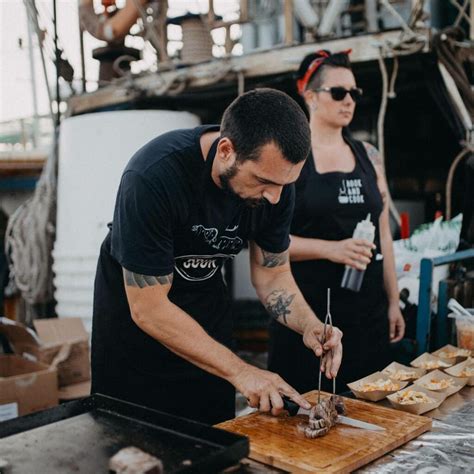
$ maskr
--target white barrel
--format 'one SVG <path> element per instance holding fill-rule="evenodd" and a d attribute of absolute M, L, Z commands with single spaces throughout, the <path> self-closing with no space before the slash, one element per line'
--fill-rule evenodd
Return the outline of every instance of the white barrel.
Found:
<path fill-rule="evenodd" d="M 60 128 L 56 241 L 53 253 L 57 307 L 58 317 L 81 317 L 89 330 L 92 316 L 93 287 L 100 246 L 107 233 L 107 223 L 112 220 L 116 195 L 123 170 L 131 157 L 140 147 L 158 135 L 177 128 L 190 128 L 199 125 L 199 117 L 186 112 L 151 110 L 135 110 L 95 113 L 64 119 Z"/>

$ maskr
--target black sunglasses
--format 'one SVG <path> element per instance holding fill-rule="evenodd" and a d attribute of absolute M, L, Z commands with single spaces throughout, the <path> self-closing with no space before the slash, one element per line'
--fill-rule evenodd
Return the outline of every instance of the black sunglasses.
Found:
<path fill-rule="evenodd" d="M 334 101 L 340 101 L 345 100 L 346 94 L 351 94 L 350 95 L 354 102 L 356 102 L 360 99 L 363 94 L 363 90 L 360 88 L 345 89 L 344 87 L 335 87 L 327 88 L 321 87 L 314 90 L 317 92 L 330 92 L 331 96 Z"/>

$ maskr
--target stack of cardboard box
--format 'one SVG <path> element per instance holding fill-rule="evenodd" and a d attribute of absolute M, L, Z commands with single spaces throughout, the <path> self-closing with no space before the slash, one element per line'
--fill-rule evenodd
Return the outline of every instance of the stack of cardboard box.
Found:
<path fill-rule="evenodd" d="M 34 325 L 36 332 L 19 323 L 6 318 L 0 318 L 0 333 L 5 336 L 15 354 L 0 355 L 0 421 L 23 415 L 57 405 L 59 399 L 64 400 L 88 396 L 90 388 L 89 337 L 80 318 L 46 319 L 35 320 Z"/>

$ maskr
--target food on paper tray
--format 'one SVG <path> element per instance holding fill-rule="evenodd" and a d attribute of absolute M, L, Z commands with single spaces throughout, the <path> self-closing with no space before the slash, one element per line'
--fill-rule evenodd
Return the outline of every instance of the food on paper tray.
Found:
<path fill-rule="evenodd" d="M 416 371 L 412 370 L 398 369 L 389 368 L 384 371 L 391 378 L 396 380 L 405 381 L 415 379 L 417 378 L 417 374 Z"/>
<path fill-rule="evenodd" d="M 330 398 L 321 400 L 319 403 L 312 407 L 308 419 L 308 423 L 302 423 L 298 425 L 298 431 L 303 434 L 308 438 L 316 438 L 326 435 L 333 426 L 337 423 L 338 414 L 345 415 L 345 408 L 343 398 L 333 394 Z"/>
<path fill-rule="evenodd" d="M 431 379 L 426 381 L 421 385 L 430 390 L 438 390 L 445 389 L 449 387 L 452 387 L 454 383 L 452 379 L 442 379 L 431 378 Z"/>
<path fill-rule="evenodd" d="M 441 360 L 426 360 L 421 362 L 420 361 L 419 367 L 429 370 L 441 368 L 446 368 L 451 366 L 451 364 L 447 362 L 445 362 Z"/>
<path fill-rule="evenodd" d="M 382 378 L 372 382 L 368 382 L 361 384 L 359 390 L 363 392 L 379 391 L 395 391 L 400 389 L 400 385 L 395 382 L 391 380 L 384 380 Z"/>
<path fill-rule="evenodd" d="M 432 403 L 436 401 L 429 397 L 424 393 L 419 391 L 411 390 L 406 390 L 406 391 L 396 394 L 396 401 L 403 405 L 409 405 L 421 403 Z"/>
<path fill-rule="evenodd" d="M 474 365 L 472 366 L 467 366 L 459 373 L 459 377 L 470 377 L 474 376 Z"/>
<path fill-rule="evenodd" d="M 469 357 L 471 352 L 471 350 L 458 348 L 459 349 L 453 349 L 441 351 L 442 352 L 437 353 L 437 356 L 441 358 L 448 359 L 459 357 Z"/>

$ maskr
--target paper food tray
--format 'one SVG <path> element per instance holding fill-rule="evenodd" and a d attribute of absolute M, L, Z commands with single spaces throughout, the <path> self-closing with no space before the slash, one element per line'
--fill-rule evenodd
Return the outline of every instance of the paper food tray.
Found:
<path fill-rule="evenodd" d="M 348 386 L 353 393 L 358 398 L 375 402 L 381 400 L 390 394 L 394 393 L 399 390 L 402 389 L 408 385 L 408 382 L 395 381 L 385 374 L 381 372 L 376 372 L 359 380 L 348 384 Z M 389 381 L 393 383 L 398 384 L 398 388 L 395 390 L 378 390 L 367 392 L 360 390 L 361 386 L 367 383 L 375 382 L 380 379 L 385 381 Z"/>

